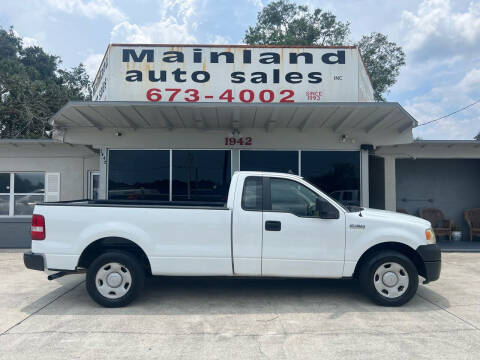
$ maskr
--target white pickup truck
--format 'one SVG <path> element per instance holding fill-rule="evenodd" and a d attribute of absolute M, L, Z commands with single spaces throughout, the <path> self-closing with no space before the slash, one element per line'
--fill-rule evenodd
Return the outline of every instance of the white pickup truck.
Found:
<path fill-rule="evenodd" d="M 70 273 L 86 271 L 86 285 L 88 293 L 99 304 L 109 307 L 125 306 L 135 298 L 142 288 L 145 275 L 207 276 L 300 277 L 329 278 L 358 278 L 367 295 L 380 305 L 397 306 L 408 302 L 416 292 L 420 275 L 428 282 L 439 278 L 441 266 L 441 254 L 429 222 L 413 216 L 378 210 L 342 206 L 301 177 L 282 173 L 250 172 L 236 172 L 231 179 L 227 204 L 209 204 L 166 202 L 111 201 L 107 200 L 47 203 L 36 205 L 32 219 L 32 251 L 24 254 L 24 264 L 30 269 L 60 271 L 48 277 L 52 279 Z"/>

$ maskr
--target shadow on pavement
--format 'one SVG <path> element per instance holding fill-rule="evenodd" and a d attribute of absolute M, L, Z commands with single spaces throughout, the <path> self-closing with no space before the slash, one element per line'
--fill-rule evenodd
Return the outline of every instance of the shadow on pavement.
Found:
<path fill-rule="evenodd" d="M 292 313 L 331 313 L 332 319 L 348 312 L 379 312 L 402 311 L 408 312 L 431 311 L 442 310 L 425 299 L 425 293 L 448 304 L 448 300 L 430 288 L 426 293 L 422 284 L 422 297 L 416 296 L 407 304 L 399 308 L 380 307 L 372 303 L 362 292 L 356 280 L 321 279 L 224 278 L 220 277 L 148 277 L 143 292 L 129 307 L 113 309 L 104 308 L 93 302 L 88 295 L 83 282 L 79 286 L 65 285 L 54 291 L 59 293 L 63 291 L 63 295 L 40 311 L 41 315 L 106 315 L 111 314 L 134 315 L 188 315 L 233 314 Z M 35 303 L 45 303 L 45 300 L 41 298 L 24 308 L 25 312 L 36 307 Z M 51 293 L 44 296 L 51 297 Z"/>

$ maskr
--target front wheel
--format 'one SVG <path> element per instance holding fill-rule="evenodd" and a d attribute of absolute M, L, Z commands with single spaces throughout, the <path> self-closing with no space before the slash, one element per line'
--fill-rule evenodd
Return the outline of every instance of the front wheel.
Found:
<path fill-rule="evenodd" d="M 132 302 L 139 293 L 143 287 L 145 275 L 142 267 L 134 256 L 128 253 L 117 251 L 111 251 L 101 255 L 92 262 L 88 268 L 86 280 L 87 291 L 93 300 L 104 307 L 120 307 L 125 306 Z"/>
<path fill-rule="evenodd" d="M 408 302 L 415 294 L 418 288 L 418 272 L 416 267 L 410 259 L 401 253 L 394 251 L 382 251 L 372 256 L 365 262 L 360 270 L 359 278 L 362 287 L 367 295 L 376 303 L 383 306 L 400 306 Z"/>

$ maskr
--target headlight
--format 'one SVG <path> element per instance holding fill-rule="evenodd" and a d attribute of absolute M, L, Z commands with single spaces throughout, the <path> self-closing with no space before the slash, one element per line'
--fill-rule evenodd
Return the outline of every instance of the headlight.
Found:
<path fill-rule="evenodd" d="M 436 243 L 436 239 L 434 231 L 430 228 L 425 230 L 425 235 L 427 243 L 431 244 L 435 244 Z"/>

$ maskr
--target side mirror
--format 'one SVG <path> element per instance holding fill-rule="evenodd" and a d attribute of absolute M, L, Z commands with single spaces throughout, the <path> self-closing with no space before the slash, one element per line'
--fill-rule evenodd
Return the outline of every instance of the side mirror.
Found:
<path fill-rule="evenodd" d="M 316 202 L 316 206 L 318 214 L 319 214 L 319 218 L 326 219 L 338 219 L 340 216 L 338 209 L 337 209 L 332 205 L 326 201 L 320 198 L 317 198 Z"/>

